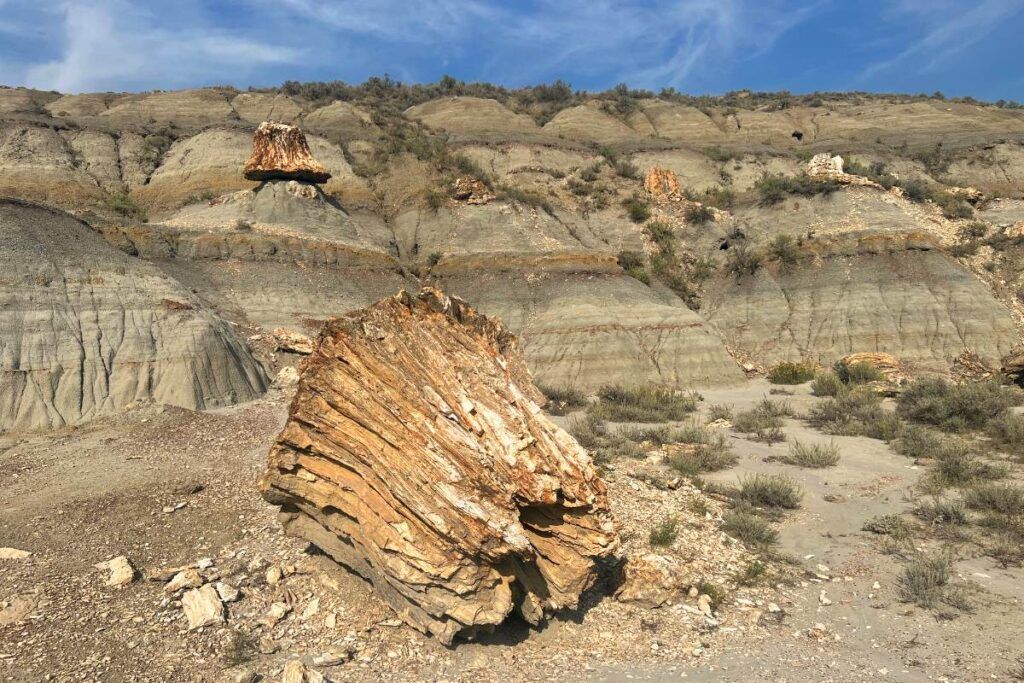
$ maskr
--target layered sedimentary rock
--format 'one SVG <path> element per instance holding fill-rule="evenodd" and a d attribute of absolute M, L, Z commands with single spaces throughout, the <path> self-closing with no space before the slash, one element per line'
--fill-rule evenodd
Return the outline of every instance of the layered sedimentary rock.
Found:
<path fill-rule="evenodd" d="M 939 250 L 936 239 L 925 233 L 883 233 L 867 232 L 807 242 L 791 265 L 762 267 L 755 275 L 738 278 L 727 276 L 710 288 L 701 313 L 720 332 L 730 346 L 766 364 L 809 357 L 828 365 L 848 353 L 874 351 L 890 353 L 909 365 L 943 371 L 965 349 L 970 349 L 986 362 L 995 365 L 1017 340 L 1011 315 L 973 274 Z"/>
<path fill-rule="evenodd" d="M 516 339 L 499 323 L 434 290 L 425 288 L 417 296 L 402 292 L 361 311 L 328 321 L 306 363 L 287 423 L 272 451 L 260 487 L 269 501 L 282 506 L 284 530 L 312 541 L 336 560 L 367 578 L 406 622 L 450 644 L 455 636 L 500 624 L 515 609 L 534 625 L 554 610 L 574 607 L 596 577 L 596 561 L 617 549 L 618 540 L 605 489 L 584 449 L 544 416 Z"/>
<path fill-rule="evenodd" d="M 285 124 L 265 121 L 257 129 L 254 137 L 252 154 L 245 163 L 243 175 L 246 179 L 255 181 L 276 180 L 297 180 L 314 183 L 324 183 L 332 177 L 328 170 L 313 157 L 304 135 L 298 127 Z"/>
<path fill-rule="evenodd" d="M 0 201 L 0 430 L 24 430 L 58 427 L 113 412 L 131 403 L 150 400 L 195 409 L 221 406 L 254 398 L 266 388 L 267 380 L 261 368 L 222 320 L 201 308 L 188 291 L 150 264 L 125 256 L 71 215 L 15 200 Z"/>

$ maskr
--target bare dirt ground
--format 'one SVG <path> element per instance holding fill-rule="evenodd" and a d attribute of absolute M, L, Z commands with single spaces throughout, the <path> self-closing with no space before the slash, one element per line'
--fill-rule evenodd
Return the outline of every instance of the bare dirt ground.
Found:
<path fill-rule="evenodd" d="M 1022 570 L 1001 568 L 985 556 L 963 557 L 955 564 L 955 581 L 971 586 L 973 612 L 931 611 L 898 601 L 895 584 L 902 563 L 860 527 L 874 515 L 908 510 L 920 469 L 878 440 L 820 435 L 795 418 L 785 422 L 789 441 L 835 440 L 842 452 L 838 467 L 808 471 L 764 458 L 786 452 L 786 443 L 769 446 L 730 435 L 739 465 L 705 479 L 728 483 L 752 472 L 783 472 L 800 482 L 805 491 L 801 509 L 785 516 L 767 574 L 752 586 L 729 583 L 750 562 L 750 554 L 717 528 L 724 505 L 683 483 L 675 489 L 659 484 L 658 464 L 643 460 L 616 461 L 605 467 L 615 513 L 621 521 L 626 553 L 649 552 L 649 529 L 670 514 L 685 521 L 668 551 L 730 590 L 712 617 L 700 611 L 693 600 L 654 609 L 619 602 L 601 585 L 581 609 L 535 630 L 517 622 L 482 640 L 446 648 L 401 624 L 363 581 L 338 568 L 303 543 L 281 536 L 274 510 L 257 495 L 255 484 L 269 447 L 286 417 L 287 397 L 276 390 L 260 401 L 208 414 L 146 405 L 117 417 L 50 434 L 0 437 L 0 546 L 32 551 L 27 559 L 0 560 L 0 681 L 185 681 L 280 680 L 285 663 L 296 658 L 336 681 L 643 680 L 754 681 L 955 681 L 1008 680 L 1024 647 Z M 226 623 L 188 631 L 178 593 L 165 589 L 174 569 L 195 567 L 204 581 L 238 589 L 239 597 L 225 604 Z M 758 381 L 741 389 L 704 391 L 705 404 L 726 403 L 742 409 L 767 395 L 769 385 Z M 123 554 L 138 572 L 134 582 L 122 587 L 106 586 L 107 572 L 93 565 Z M 798 413 L 817 400 L 797 386 L 789 399 Z"/>

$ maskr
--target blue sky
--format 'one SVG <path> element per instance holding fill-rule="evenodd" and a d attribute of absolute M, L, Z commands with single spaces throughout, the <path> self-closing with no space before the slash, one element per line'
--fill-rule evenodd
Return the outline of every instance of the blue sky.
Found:
<path fill-rule="evenodd" d="M 224 84 L 240 87 L 276 85 L 286 80 L 342 80 L 355 83 L 385 73 L 405 82 L 430 82 L 447 73 L 466 81 L 483 80 L 515 87 L 563 78 L 578 89 L 602 90 L 622 81 L 639 88 L 674 87 L 684 92 L 716 94 L 735 89 L 810 91 L 853 90 L 970 95 L 987 100 L 1024 98 L 1024 0 L 518 0 L 174 0 L 0 0 L 0 83 L 74 92 L 164 89 Z"/>

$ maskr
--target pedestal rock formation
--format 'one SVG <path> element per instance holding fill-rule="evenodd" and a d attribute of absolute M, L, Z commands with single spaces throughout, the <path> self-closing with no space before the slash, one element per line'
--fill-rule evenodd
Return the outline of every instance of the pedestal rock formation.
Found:
<path fill-rule="evenodd" d="M 253 141 L 253 150 L 244 167 L 244 177 L 249 180 L 263 181 L 270 180 L 297 180 L 314 183 L 325 183 L 331 176 L 324 166 L 314 159 L 302 132 L 298 127 L 274 122 L 264 122 L 257 128 Z"/>
<path fill-rule="evenodd" d="M 585 450 L 543 414 L 516 338 L 496 321 L 478 313 L 462 301 L 427 287 L 415 296 L 404 291 L 367 308 L 327 322 L 306 362 L 288 421 L 270 453 L 268 469 L 259 482 L 265 499 L 280 506 L 285 532 L 305 538 L 366 579 L 407 623 L 449 645 L 454 638 L 502 623 L 514 608 L 533 625 L 555 610 L 577 607 L 580 595 L 596 581 L 598 559 L 612 555 L 619 543 L 605 488 Z"/>

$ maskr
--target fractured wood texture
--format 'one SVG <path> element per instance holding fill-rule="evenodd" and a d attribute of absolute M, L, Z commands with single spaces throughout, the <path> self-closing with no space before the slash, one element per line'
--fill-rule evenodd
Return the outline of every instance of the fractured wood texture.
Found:
<path fill-rule="evenodd" d="M 313 183 L 325 183 L 331 176 L 324 166 L 313 157 L 303 133 L 298 127 L 274 122 L 262 122 L 254 134 L 252 153 L 245 163 L 243 175 L 246 179 L 260 181 L 281 179 L 286 180 L 298 180 Z"/>
<path fill-rule="evenodd" d="M 417 296 L 404 291 L 362 310 L 328 321 L 306 362 L 288 421 L 272 450 L 260 485 L 266 500 L 281 506 L 285 531 L 307 539 L 368 580 L 406 622 L 449 645 L 455 637 L 498 625 L 516 608 L 533 625 L 555 610 L 577 607 L 580 595 L 596 581 L 598 559 L 612 555 L 619 543 L 605 488 L 585 450 L 540 411 L 543 397 L 533 386 L 516 338 L 498 322 L 480 314 L 460 300 L 426 287 Z"/>

